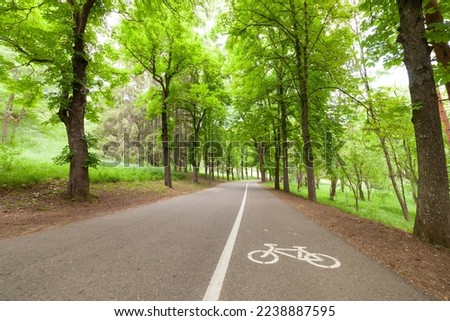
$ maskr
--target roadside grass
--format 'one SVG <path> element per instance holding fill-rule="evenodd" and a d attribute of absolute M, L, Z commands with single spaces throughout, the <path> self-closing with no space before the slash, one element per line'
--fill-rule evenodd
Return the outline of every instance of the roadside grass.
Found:
<path fill-rule="evenodd" d="M 10 168 L 0 172 L 0 187 L 13 187 L 26 186 L 35 184 L 48 182 L 54 180 L 67 180 L 69 171 L 68 165 L 59 166 L 52 163 L 39 160 L 34 160 L 26 158 L 17 158 Z M 117 182 L 143 182 L 164 180 L 163 168 L 145 167 L 106 167 L 100 166 L 97 168 L 92 168 L 89 170 L 90 182 L 94 184 L 100 183 Z M 173 172 L 172 175 L 173 180 L 182 180 L 186 178 L 186 173 Z"/>
<path fill-rule="evenodd" d="M 403 216 L 401 209 L 394 192 L 386 190 L 372 190 L 371 201 L 359 201 L 359 210 L 356 212 L 354 196 L 348 187 L 342 193 L 339 189 L 334 201 L 329 200 L 329 191 L 330 185 L 326 183 L 321 183 L 317 192 L 317 198 L 319 203 L 337 208 L 348 213 L 380 223 L 384 225 L 396 228 L 408 232 L 412 234 L 415 217 L 415 204 L 411 197 L 408 200 L 408 206 L 410 213 L 410 221 L 406 221 Z M 303 187 L 298 190 L 294 187 L 291 191 L 292 194 L 307 199 L 307 188 Z M 274 187 L 274 182 L 265 183 L 265 185 L 272 188 Z"/>
<path fill-rule="evenodd" d="M 16 159 L 9 169 L 5 170 L 0 173 L 0 187 L 14 187 L 25 186 L 40 183 L 44 183 L 53 180 L 57 180 L 67 178 L 68 166 L 57 166 L 51 163 L 40 161 L 30 160 L 22 157 L 20 160 Z"/>

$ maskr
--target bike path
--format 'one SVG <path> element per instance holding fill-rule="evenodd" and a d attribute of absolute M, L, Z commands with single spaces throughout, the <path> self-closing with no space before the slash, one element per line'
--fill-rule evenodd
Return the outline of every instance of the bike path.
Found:
<path fill-rule="evenodd" d="M 205 292 L 240 206 L 244 184 L 224 184 L 204 191 L 118 212 L 114 214 L 40 232 L 15 239 L 0 242 L 0 300 L 201 300 Z"/>
<path fill-rule="evenodd" d="M 220 289 L 219 300 L 425 300 L 429 298 L 357 251 L 350 245 L 308 220 L 255 183 L 249 183 L 245 207 L 242 206 L 246 182 L 224 184 L 204 191 L 118 212 L 111 215 L 36 233 L 28 236 L 0 242 L 0 300 L 202 300 L 206 293 L 239 212 L 242 208 L 242 217 Z M 335 257 L 341 262 L 341 267 L 334 269 L 324 269 L 282 255 L 276 264 L 260 265 L 248 259 L 248 252 L 267 249 L 263 243 L 275 243 L 282 247 L 305 246 L 307 251 L 321 253 Z"/>
<path fill-rule="evenodd" d="M 393 273 L 359 252 L 340 238 L 312 222 L 274 196 L 270 191 L 265 190 L 257 184 L 251 184 L 248 193 L 247 202 L 233 254 L 219 300 L 298 300 L 427 300 L 432 299 L 421 291 L 414 288 Z M 283 248 L 290 248 L 294 246 L 305 246 L 307 252 L 317 252 L 331 256 L 339 260 L 341 266 L 333 269 L 320 267 L 279 254 L 279 262 L 272 264 L 258 264 L 248 259 L 248 253 L 257 250 L 268 250 L 264 243 L 274 243 Z M 324 264 L 334 264 L 333 260 Z"/>

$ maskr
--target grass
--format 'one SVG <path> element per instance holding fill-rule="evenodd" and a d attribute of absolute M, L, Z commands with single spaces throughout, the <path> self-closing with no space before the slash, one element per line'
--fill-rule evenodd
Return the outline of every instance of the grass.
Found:
<path fill-rule="evenodd" d="M 352 193 L 347 186 L 343 194 L 339 189 L 334 201 L 329 200 L 329 184 L 322 183 L 317 191 L 317 198 L 319 203 L 337 208 L 351 214 L 371 220 L 392 227 L 411 233 L 413 230 L 415 215 L 415 205 L 412 199 L 408 199 L 408 207 L 410 211 L 410 221 L 406 221 L 403 216 L 400 206 L 394 192 L 382 190 L 372 190 L 371 201 L 359 201 L 359 211 L 355 210 L 355 201 Z M 307 198 L 307 188 L 303 187 L 298 192 L 294 186 L 291 193 L 303 198 Z M 268 182 L 266 185 L 273 188 L 274 186 L 273 182 Z"/>
<path fill-rule="evenodd" d="M 0 187 L 16 187 L 48 182 L 57 179 L 67 179 L 69 170 L 67 165 L 61 166 L 55 165 L 50 162 L 29 159 L 20 157 L 12 165 L 9 169 L 0 172 Z M 89 173 L 91 183 L 122 182 L 139 182 L 163 180 L 164 174 L 162 168 L 144 167 L 100 167 L 96 169 L 90 168 Z M 187 176 L 183 173 L 175 173 L 171 174 L 174 180 L 182 180 Z"/>
<path fill-rule="evenodd" d="M 67 178 L 68 166 L 57 166 L 47 162 L 38 161 L 34 161 L 26 159 L 16 159 L 10 168 L 1 172 L 0 175 L 0 187 L 13 187 L 24 186 L 39 183 L 47 182 L 56 179 L 63 179 Z"/>
<path fill-rule="evenodd" d="M 52 160 L 55 156 L 59 155 L 63 147 L 67 144 L 65 131 L 62 124 L 42 126 L 30 123 L 29 126 L 22 126 L 18 128 L 16 142 L 10 152 L 6 160 L 5 152 L 0 153 L 0 187 L 12 187 L 25 186 L 57 180 L 67 180 L 70 166 L 66 165 L 61 166 L 53 164 Z M 112 167 L 99 166 L 98 168 L 89 168 L 90 182 L 94 184 L 114 182 L 146 182 L 163 180 L 164 174 L 162 168 L 149 167 L 126 167 L 122 166 Z M 187 176 L 182 173 L 173 172 L 172 175 L 173 180 L 181 180 Z"/>

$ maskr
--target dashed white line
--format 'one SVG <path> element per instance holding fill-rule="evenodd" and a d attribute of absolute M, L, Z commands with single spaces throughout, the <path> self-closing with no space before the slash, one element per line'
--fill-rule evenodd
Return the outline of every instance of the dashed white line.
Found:
<path fill-rule="evenodd" d="M 231 257 L 234 246 L 238 233 L 244 210 L 247 196 L 247 192 L 249 183 L 247 183 L 246 186 L 244 196 L 236 219 L 232 229 L 219 261 L 209 285 L 207 290 L 203 298 L 203 301 L 216 301 L 219 299 L 221 291 L 225 277 Z"/>

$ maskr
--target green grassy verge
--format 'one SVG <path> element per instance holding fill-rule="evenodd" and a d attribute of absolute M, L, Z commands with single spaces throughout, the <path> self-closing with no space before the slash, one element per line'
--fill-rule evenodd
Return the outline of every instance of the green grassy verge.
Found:
<path fill-rule="evenodd" d="M 329 185 L 325 183 L 320 185 L 317 191 L 317 197 L 319 203 L 335 207 L 348 213 L 381 223 L 385 225 L 406 231 L 412 233 L 415 216 L 415 205 L 413 199 L 408 199 L 408 207 L 410 211 L 410 220 L 409 222 L 404 219 L 400 206 L 394 192 L 382 190 L 372 190 L 371 201 L 359 201 L 359 212 L 355 208 L 355 201 L 352 193 L 347 186 L 343 193 L 339 190 L 334 202 L 329 199 Z M 303 198 L 307 198 L 307 188 L 303 187 L 299 191 L 294 187 L 291 192 L 295 195 L 299 196 Z M 265 185 L 273 188 L 275 183 L 269 182 Z"/>
<path fill-rule="evenodd" d="M 60 166 L 48 162 L 40 161 L 34 161 L 27 159 L 16 159 L 16 161 L 8 170 L 0 172 L 0 187 L 11 187 L 24 186 L 39 183 L 44 183 L 56 179 L 67 179 L 69 170 L 68 165 Z M 121 182 L 148 181 L 153 181 L 162 180 L 164 176 L 163 168 L 141 167 L 98 167 L 89 171 L 91 183 Z M 187 176 L 183 173 L 172 173 L 172 179 L 177 180 L 183 179 Z"/>

